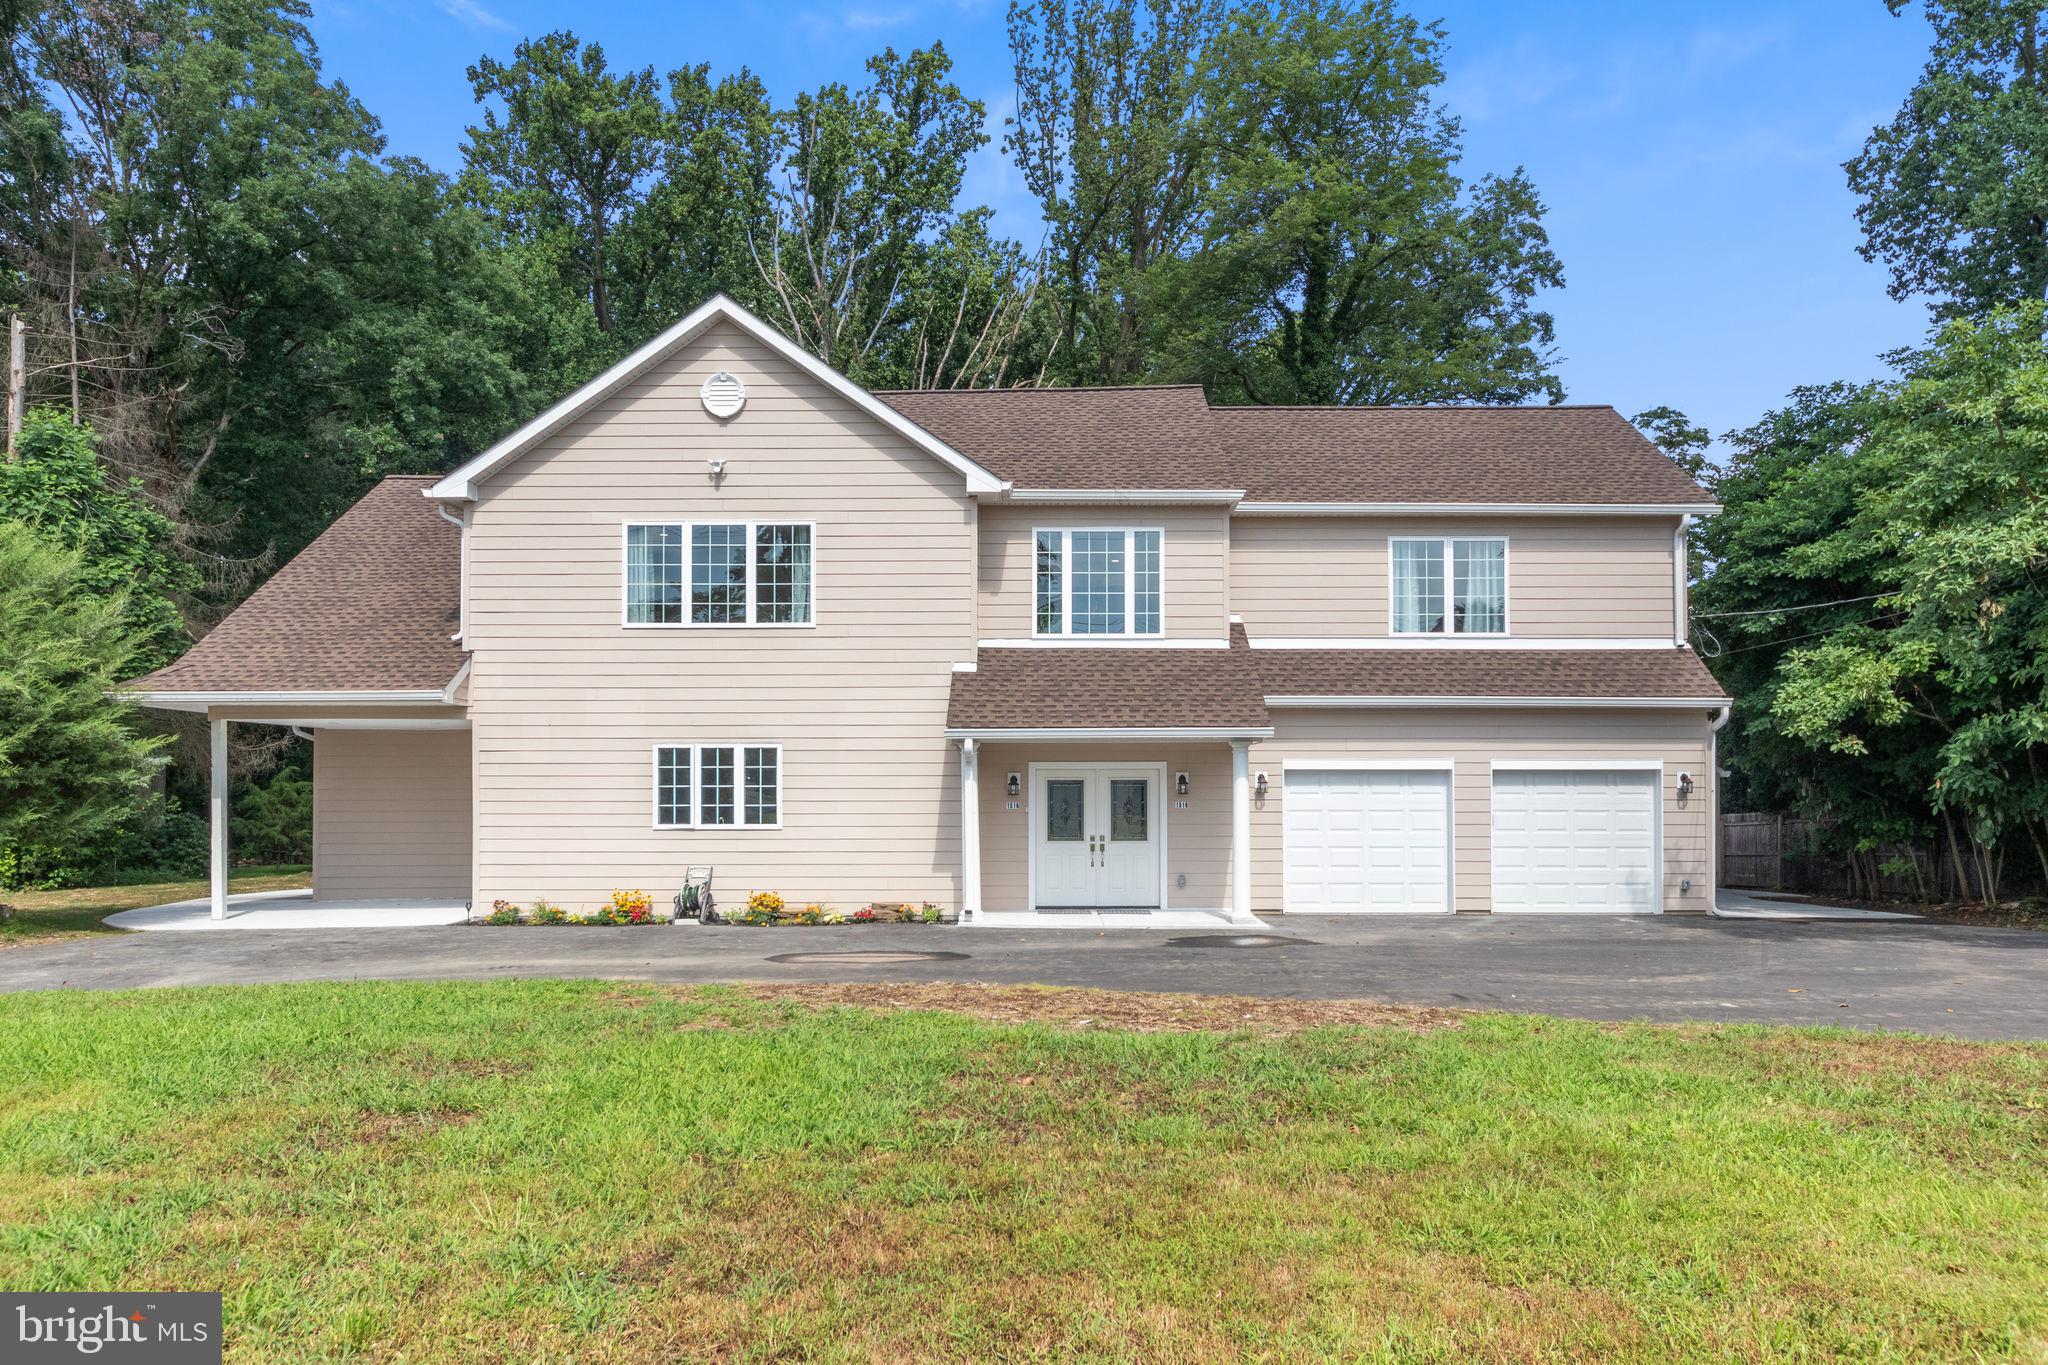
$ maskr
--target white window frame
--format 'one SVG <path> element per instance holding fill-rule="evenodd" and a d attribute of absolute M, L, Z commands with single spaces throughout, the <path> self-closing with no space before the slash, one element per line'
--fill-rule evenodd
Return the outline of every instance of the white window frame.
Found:
<path fill-rule="evenodd" d="M 730 740 L 689 741 L 663 740 L 650 745 L 650 796 L 653 830 L 770 831 L 783 829 L 786 771 L 782 744 L 773 742 Z M 730 824 L 701 824 L 702 751 L 709 749 L 733 749 L 735 774 L 734 805 L 736 820 Z M 775 792 L 777 819 L 772 823 L 746 822 L 745 751 L 749 749 L 771 749 L 775 755 L 776 771 Z M 661 820 L 661 752 L 665 749 L 684 749 L 690 753 L 690 775 L 687 823 L 666 823 Z"/>
<path fill-rule="evenodd" d="M 620 624 L 627 629 L 687 629 L 706 630 L 739 629 L 787 630 L 815 628 L 819 615 L 818 585 L 819 541 L 816 521 L 794 518 L 765 517 L 761 518 L 702 518 L 685 521 L 630 521 L 620 524 Z M 745 620 L 728 622 L 696 622 L 689 619 L 691 604 L 691 553 L 694 529 L 699 526 L 736 526 L 745 528 Z M 756 535 L 763 526 L 798 526 L 809 530 L 811 549 L 810 619 L 802 622 L 757 622 Z M 676 622 L 635 622 L 630 619 L 629 546 L 630 531 L 637 527 L 675 528 L 682 532 L 682 600 L 684 620 Z"/>
<path fill-rule="evenodd" d="M 1502 534 L 1480 533 L 1444 535 L 1389 535 L 1387 543 L 1387 635 L 1404 640 L 1503 639 L 1510 635 L 1512 627 L 1511 552 L 1510 536 Z M 1455 571 L 1453 543 L 1457 541 L 1492 541 L 1501 544 L 1503 591 L 1502 629 L 1498 631 L 1453 630 L 1451 623 L 1455 618 Z M 1439 548 L 1444 596 L 1444 619 L 1447 627 L 1442 631 L 1403 631 L 1395 628 L 1396 568 L 1395 547 L 1400 544 L 1436 544 Z"/>
<path fill-rule="evenodd" d="M 1032 639 L 1086 645 L 1105 642 L 1139 640 L 1146 641 L 1164 640 L 1167 632 L 1167 538 L 1163 526 L 1118 525 L 1034 526 L 1029 543 Z M 1104 633 L 1075 636 L 1072 631 L 1073 574 L 1070 537 L 1076 532 L 1117 532 L 1125 536 L 1124 621 L 1126 629 L 1118 633 Z M 1141 532 L 1159 536 L 1159 630 L 1139 633 L 1131 629 L 1136 617 L 1136 559 L 1134 537 Z M 1037 543 L 1040 535 L 1059 535 L 1061 604 L 1060 633 L 1042 633 L 1038 627 L 1037 584 Z"/>

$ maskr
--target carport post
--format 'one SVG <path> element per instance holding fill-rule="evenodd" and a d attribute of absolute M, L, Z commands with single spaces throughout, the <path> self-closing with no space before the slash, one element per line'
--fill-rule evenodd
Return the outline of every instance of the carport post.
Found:
<path fill-rule="evenodd" d="M 214 717 L 210 722 L 210 776 L 209 799 L 210 836 L 210 883 L 211 917 L 216 920 L 225 919 L 227 899 L 229 839 L 228 828 L 228 721 Z"/>
<path fill-rule="evenodd" d="M 1250 824 L 1251 798 L 1249 764 L 1249 741 L 1235 739 L 1232 743 L 1232 803 L 1231 914 L 1233 919 L 1246 920 L 1251 919 Z"/>
<path fill-rule="evenodd" d="M 976 741 L 972 738 L 963 738 L 960 745 L 961 779 L 960 807 L 962 875 L 961 923 L 971 923 L 979 917 L 981 906 L 981 851 L 978 785 L 978 757 Z"/>

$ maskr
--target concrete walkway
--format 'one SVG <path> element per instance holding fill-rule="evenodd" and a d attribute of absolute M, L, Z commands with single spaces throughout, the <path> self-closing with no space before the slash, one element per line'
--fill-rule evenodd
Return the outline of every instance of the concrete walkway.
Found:
<path fill-rule="evenodd" d="M 1286 918 L 1264 946 L 1223 946 L 1245 935 L 911 927 L 745 929 L 719 927 L 314 929 L 93 937 L 0 953 L 0 991 L 362 979 L 616 978 L 680 983 L 731 981 L 979 981 L 1306 998 L 1353 998 L 1613 1019 L 1748 1021 L 1912 1030 L 1982 1038 L 2048 1039 L 2048 934 L 1921 922 L 1753 921 L 1697 917 L 1456 917 Z M 963 955 L 943 961 L 902 961 L 920 949 Z"/>
<path fill-rule="evenodd" d="M 1866 908 L 1820 905 L 1801 895 L 1786 893 L 1758 893 L 1722 888 L 1717 893 L 1715 914 L 1722 918 L 1772 920 L 1910 921 L 1924 922 L 1924 917 L 1907 913 Z"/>
<path fill-rule="evenodd" d="M 310 889 L 230 894 L 225 919 L 212 919 L 210 899 L 201 898 L 120 912 L 103 920 L 109 927 L 146 931 L 171 931 L 381 929 L 454 925 L 463 923 L 468 913 L 462 900 L 402 900 L 314 901 Z"/>

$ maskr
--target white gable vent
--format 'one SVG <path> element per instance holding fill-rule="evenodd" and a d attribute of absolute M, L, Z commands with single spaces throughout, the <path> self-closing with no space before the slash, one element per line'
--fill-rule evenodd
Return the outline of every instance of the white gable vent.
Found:
<path fill-rule="evenodd" d="M 707 378 L 701 388 L 701 401 L 706 411 L 715 418 L 725 419 L 738 415 L 745 403 L 745 389 L 741 380 L 730 372 L 720 371 Z"/>

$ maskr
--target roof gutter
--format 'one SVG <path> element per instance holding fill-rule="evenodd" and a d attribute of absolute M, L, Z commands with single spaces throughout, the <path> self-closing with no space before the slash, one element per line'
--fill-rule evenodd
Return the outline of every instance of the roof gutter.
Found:
<path fill-rule="evenodd" d="M 1007 485 L 1001 495 L 1003 501 L 1020 504 L 1213 505 L 1236 507 L 1244 497 L 1244 490 L 1194 489 L 1138 489 L 1116 488 L 1094 489 L 1021 489 Z"/>
<path fill-rule="evenodd" d="M 113 694 L 116 698 L 157 709 L 202 712 L 213 706 L 234 705 L 435 705 L 446 704 L 448 694 L 442 689 L 416 690 L 310 691 L 144 691 L 117 689 Z"/>
<path fill-rule="evenodd" d="M 943 734 L 948 739 L 987 741 L 1051 741 L 1074 740 L 1108 741 L 1129 740 L 1207 740 L 1264 739 L 1274 737 L 1274 728 L 1267 726 L 1185 727 L 948 727 Z"/>
<path fill-rule="evenodd" d="M 1718 503 L 1676 504 L 1655 504 L 1377 502 L 1269 502 L 1241 501 L 1233 511 L 1238 516 L 1479 515 L 1526 515 L 1632 517 L 1655 516 L 1707 516 L 1722 510 Z"/>
<path fill-rule="evenodd" d="M 1549 697 L 1521 696 L 1363 695 L 1268 695 L 1264 701 L 1269 708 L 1379 708 L 1404 707 L 1519 708 L 1595 708 L 1727 709 L 1731 704 L 1728 698 L 1553 696 Z"/>

